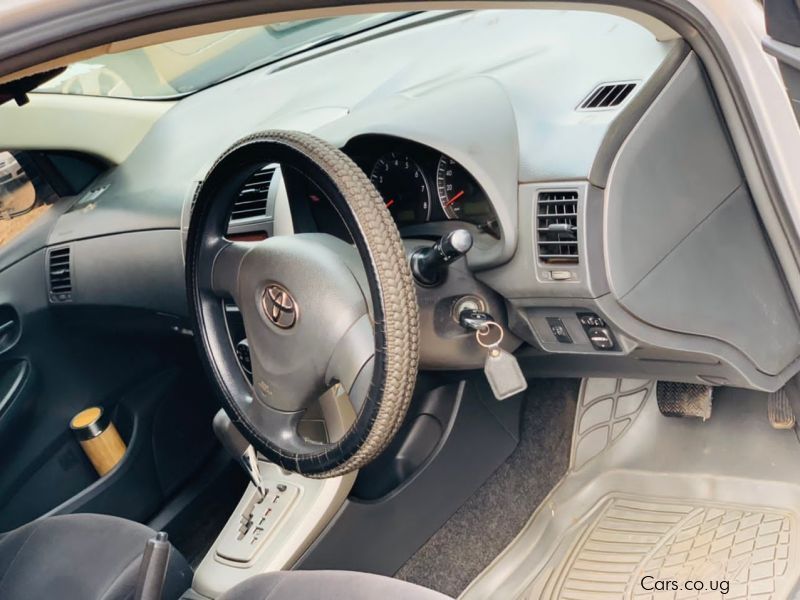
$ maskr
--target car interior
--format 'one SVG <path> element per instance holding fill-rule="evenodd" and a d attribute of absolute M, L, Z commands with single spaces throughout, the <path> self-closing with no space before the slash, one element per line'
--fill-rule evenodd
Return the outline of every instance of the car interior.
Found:
<path fill-rule="evenodd" d="M 575 599 L 657 598 L 659 581 L 706 578 L 706 589 L 740 598 L 787 598 L 800 577 L 800 481 L 794 379 L 800 368 L 800 321 L 742 135 L 694 42 L 653 16 L 617 6 L 379 11 L 368 7 L 324 17 L 261 15 L 145 36 L 76 56 L 27 79 L 0 84 L 0 204 L 0 532 L 0 598 L 244 600 L 386 599 Z"/>

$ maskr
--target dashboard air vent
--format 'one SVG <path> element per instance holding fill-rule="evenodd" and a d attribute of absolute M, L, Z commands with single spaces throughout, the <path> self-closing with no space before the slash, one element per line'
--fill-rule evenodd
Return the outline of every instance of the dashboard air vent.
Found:
<path fill-rule="evenodd" d="M 55 248 L 48 251 L 48 272 L 49 294 L 51 302 L 67 302 L 72 300 L 72 284 L 70 254 L 70 247 Z"/>
<path fill-rule="evenodd" d="M 580 104 L 578 109 L 583 111 L 600 110 L 616 107 L 622 104 L 631 94 L 637 85 L 637 82 L 612 82 L 598 85 Z"/>
<path fill-rule="evenodd" d="M 232 208 L 230 222 L 233 224 L 255 218 L 265 218 L 267 213 L 268 196 L 273 176 L 276 170 L 276 165 L 272 164 L 257 171 L 245 182 Z"/>
<path fill-rule="evenodd" d="M 574 190 L 544 191 L 539 193 L 537 201 L 537 239 L 539 259 L 544 263 L 551 264 L 578 264 L 578 192 Z"/>

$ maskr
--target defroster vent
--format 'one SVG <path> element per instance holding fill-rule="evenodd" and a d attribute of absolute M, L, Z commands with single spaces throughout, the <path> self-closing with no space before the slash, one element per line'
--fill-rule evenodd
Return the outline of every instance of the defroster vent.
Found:
<path fill-rule="evenodd" d="M 579 263 L 578 252 L 578 192 L 574 190 L 540 192 L 538 196 L 536 220 L 538 256 L 541 262 L 549 264 L 575 264 Z"/>
<path fill-rule="evenodd" d="M 605 83 L 597 86 L 579 105 L 578 110 L 585 111 L 609 109 L 621 105 L 631 94 L 637 85 L 637 82 L 621 82 Z"/>
<path fill-rule="evenodd" d="M 72 279 L 70 253 L 70 246 L 50 249 L 48 253 L 48 271 L 49 295 L 51 302 L 68 302 L 72 300 Z"/>

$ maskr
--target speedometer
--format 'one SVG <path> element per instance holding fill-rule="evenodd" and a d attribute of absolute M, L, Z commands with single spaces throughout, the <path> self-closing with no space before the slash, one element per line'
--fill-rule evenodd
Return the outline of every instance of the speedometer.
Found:
<path fill-rule="evenodd" d="M 471 175 L 460 165 L 450 157 L 443 155 L 439 158 L 437 169 L 437 192 L 440 203 L 445 214 L 448 218 L 466 221 L 478 224 L 479 226 L 492 225 L 495 219 L 494 212 L 483 190 Z"/>
<path fill-rule="evenodd" d="M 430 215 L 430 193 L 427 181 L 424 174 L 418 164 L 407 155 L 396 152 L 392 152 L 383 156 L 377 160 L 370 174 L 370 179 L 381 194 L 387 207 L 398 225 L 404 225 L 429 221 Z"/>

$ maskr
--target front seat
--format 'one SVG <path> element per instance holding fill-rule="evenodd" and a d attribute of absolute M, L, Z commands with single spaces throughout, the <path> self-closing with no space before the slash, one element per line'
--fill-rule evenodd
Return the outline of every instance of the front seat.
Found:
<path fill-rule="evenodd" d="M 439 593 L 413 584 L 386 577 L 366 573 L 342 571 L 280 571 L 255 576 L 244 581 L 224 594 L 219 600 L 452 600 Z"/>
<path fill-rule="evenodd" d="M 4 600 L 39 600 L 47 598 L 62 600 L 131 600 L 134 595 L 141 558 L 147 541 L 156 535 L 153 530 L 141 524 L 115 517 L 95 514 L 77 514 L 43 518 L 0 536 L 0 598 Z M 304 572 L 276 572 L 253 577 L 230 590 L 222 597 L 226 600 L 449 600 L 446 596 L 409 583 L 371 574 L 337 571 L 308 571 Z M 173 548 L 170 554 L 162 600 L 176 600 L 191 587 L 192 571 L 185 559 Z"/>
<path fill-rule="evenodd" d="M 115 517 L 96 514 L 73 514 L 40 519 L 0 536 L 0 597 L 4 600 L 38 600 L 51 598 L 61 600 L 130 600 L 134 595 L 141 558 L 147 541 L 156 534 L 153 530 L 141 524 Z M 184 558 L 173 548 L 170 554 L 164 589 L 163 600 L 177 600 L 192 584 L 192 570 Z"/>

